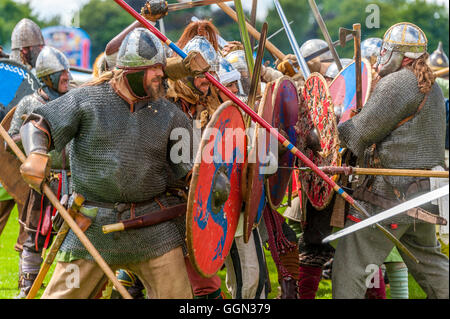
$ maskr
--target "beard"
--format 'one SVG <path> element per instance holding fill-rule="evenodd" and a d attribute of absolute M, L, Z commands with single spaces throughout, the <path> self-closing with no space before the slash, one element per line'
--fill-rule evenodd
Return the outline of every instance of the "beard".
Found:
<path fill-rule="evenodd" d="M 148 93 L 149 101 L 155 101 L 160 99 L 166 96 L 167 88 L 168 87 L 167 80 L 162 78 L 163 77 L 157 77 L 156 80 L 158 80 L 158 83 L 157 87 L 150 85 L 146 87 L 146 92 Z"/>

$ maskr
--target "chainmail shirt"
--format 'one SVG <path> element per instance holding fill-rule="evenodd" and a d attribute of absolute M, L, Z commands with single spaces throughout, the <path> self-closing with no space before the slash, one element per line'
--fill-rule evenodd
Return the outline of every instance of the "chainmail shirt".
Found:
<path fill-rule="evenodd" d="M 53 145 L 57 151 L 72 139 L 70 158 L 74 192 L 81 194 L 89 201 L 108 203 L 136 203 L 150 201 L 136 210 L 134 215 L 138 216 L 160 210 L 159 204 L 151 200 L 156 197 L 166 208 L 181 203 L 180 198 L 166 195 L 168 179 L 179 179 L 185 176 L 192 167 L 192 162 L 175 164 L 169 158 L 171 146 L 180 143 L 189 145 L 190 141 L 178 140 L 170 140 L 170 134 L 174 128 L 185 128 L 187 133 L 192 133 L 191 123 L 175 105 L 164 99 L 153 102 L 133 113 L 130 110 L 128 103 L 118 96 L 108 82 L 99 85 L 82 87 L 72 90 L 57 100 L 35 110 L 35 113 L 42 115 L 49 124 Z M 179 218 L 148 227 L 104 235 L 101 229 L 102 225 L 112 224 L 130 217 L 129 210 L 120 214 L 114 209 L 99 207 L 98 212 L 86 234 L 108 264 L 123 265 L 142 261 L 160 256 L 173 249 L 180 246 L 184 248 L 185 230 L 185 218 Z M 93 259 L 71 230 L 61 247 L 58 260 L 68 262 L 77 259 Z"/>
<path fill-rule="evenodd" d="M 372 94 L 359 114 L 338 126 L 339 136 L 343 146 L 347 147 L 358 157 L 359 165 L 363 166 L 368 154 L 368 148 L 375 143 L 382 168 L 403 169 L 430 169 L 439 165 L 444 166 L 445 120 L 445 110 L 443 94 L 437 83 L 434 84 L 422 109 L 416 114 L 418 108 L 424 99 L 425 95 L 419 91 L 417 79 L 412 71 L 405 68 L 386 76 L 379 81 Z M 414 177 L 375 176 L 372 186 L 372 192 L 389 199 L 396 199 L 394 187 L 402 192 L 406 191 L 407 186 L 417 179 Z M 403 214 L 389 220 L 390 223 L 413 222 L 412 218 Z M 367 203 L 362 203 L 367 209 L 370 215 L 383 210 Z M 415 114 L 413 118 L 399 127 L 396 126 L 405 118 Z M 355 211 L 351 214 L 358 215 Z M 415 194 L 411 197 L 419 196 Z"/>
<path fill-rule="evenodd" d="M 33 93 L 22 98 L 18 104 L 14 113 L 13 118 L 11 121 L 10 128 L 8 131 L 9 135 L 19 134 L 20 128 L 23 122 L 22 117 L 24 115 L 28 115 L 32 113 L 34 109 L 42 105 L 43 105 L 43 100 L 38 97 L 37 93 Z"/>
<path fill-rule="evenodd" d="M 187 163 L 172 164 L 169 159 L 170 149 L 172 145 L 191 141 L 170 141 L 170 134 L 174 128 L 185 128 L 190 135 L 192 133 L 191 124 L 177 107 L 165 99 L 161 99 L 134 113 L 130 112 L 129 105 L 117 95 L 107 82 L 100 85 L 83 87 L 72 90 L 60 98 L 39 108 L 35 112 L 45 118 L 50 127 L 53 146 L 59 151 L 73 138 L 70 157 L 74 191 L 83 195 L 87 200 L 110 203 L 136 203 L 148 200 L 166 191 L 168 173 L 166 168 L 168 163 L 178 179 L 184 177 L 192 166 L 191 162 Z"/>

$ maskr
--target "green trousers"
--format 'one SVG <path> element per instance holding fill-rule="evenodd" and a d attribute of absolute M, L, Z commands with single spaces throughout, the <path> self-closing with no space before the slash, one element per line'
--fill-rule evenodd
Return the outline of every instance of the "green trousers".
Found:
<path fill-rule="evenodd" d="M 336 249 L 333 264 L 332 287 L 333 298 L 340 299 L 363 299 L 366 291 L 371 282 L 369 277 L 374 274 L 375 266 L 381 266 L 395 245 L 379 230 L 370 226 L 339 239 Z M 421 263 L 417 263 L 401 251 L 399 251 L 411 274 L 430 299 L 449 299 L 449 264 L 447 256 L 441 253 L 439 243 L 436 237 L 435 225 L 422 223 L 400 225 L 394 230 L 390 230 L 410 251 Z M 349 220 L 345 223 L 347 227 L 355 223 Z"/>

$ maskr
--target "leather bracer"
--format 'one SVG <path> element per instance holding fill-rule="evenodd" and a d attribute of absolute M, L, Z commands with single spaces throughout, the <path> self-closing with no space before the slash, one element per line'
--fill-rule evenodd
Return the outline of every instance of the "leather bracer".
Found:
<path fill-rule="evenodd" d="M 51 142 L 50 130 L 48 125 L 43 117 L 39 115 L 32 113 L 27 118 L 21 128 L 20 133 L 24 150 L 27 156 L 32 153 L 36 152 L 46 154 L 50 148 Z"/>
<path fill-rule="evenodd" d="M 32 113 L 25 121 L 20 130 L 22 140 L 22 144 L 27 157 L 24 163 L 20 167 L 20 172 L 26 183 L 28 183 L 32 188 L 41 193 L 43 184 L 50 173 L 51 161 L 49 156 L 47 153 L 50 147 L 50 143 L 51 139 L 49 131 L 49 127 L 43 117 Z"/>

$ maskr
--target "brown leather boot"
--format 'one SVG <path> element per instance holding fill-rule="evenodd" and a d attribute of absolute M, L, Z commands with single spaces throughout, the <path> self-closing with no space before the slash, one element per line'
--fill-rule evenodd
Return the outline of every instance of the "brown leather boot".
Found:
<path fill-rule="evenodd" d="M 299 299 L 298 292 L 298 281 L 289 277 L 284 279 L 279 280 L 279 282 L 281 289 L 281 294 L 280 299 Z"/>

